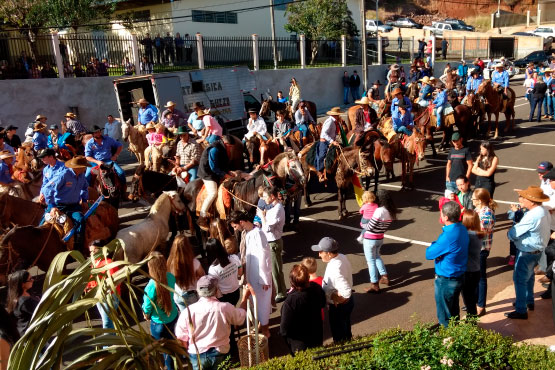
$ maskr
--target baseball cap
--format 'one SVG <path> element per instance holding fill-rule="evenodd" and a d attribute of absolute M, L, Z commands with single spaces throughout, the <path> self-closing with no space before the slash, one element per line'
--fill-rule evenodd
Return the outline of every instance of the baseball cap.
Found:
<path fill-rule="evenodd" d="M 456 141 L 460 139 L 461 138 L 459 132 L 454 132 L 452 135 L 451 139 L 452 141 Z"/>
<path fill-rule="evenodd" d="M 552 169 L 548 172 L 543 174 L 543 179 L 547 179 L 552 181 L 555 180 L 555 169 Z"/>
<path fill-rule="evenodd" d="M 553 170 L 553 165 L 551 162 L 547 161 L 544 161 L 540 162 L 537 168 L 537 172 L 540 173 L 544 173 L 550 171 L 552 168 Z"/>
<path fill-rule="evenodd" d="M 205 275 L 200 278 L 197 282 L 197 290 L 200 296 L 205 296 L 203 297 L 215 295 L 218 284 L 218 278 L 214 276 L 209 275 Z"/>
<path fill-rule="evenodd" d="M 334 252 L 338 250 L 339 248 L 337 241 L 330 237 L 325 237 L 321 239 L 317 245 L 312 245 L 311 250 L 317 252 L 323 251 L 326 252 Z"/>

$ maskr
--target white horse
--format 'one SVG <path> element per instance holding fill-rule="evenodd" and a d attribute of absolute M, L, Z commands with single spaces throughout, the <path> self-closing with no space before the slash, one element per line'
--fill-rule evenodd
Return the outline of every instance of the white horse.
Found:
<path fill-rule="evenodd" d="M 145 155 L 144 157 L 145 149 L 149 146 L 146 138 L 146 131 L 143 125 L 139 124 L 136 126 L 131 125 L 130 120 L 129 120 L 122 123 L 122 136 L 123 140 L 129 142 L 129 149 L 136 157 L 140 164 L 144 164 L 145 160 Z"/>
<path fill-rule="evenodd" d="M 181 201 L 179 194 L 175 191 L 165 191 L 160 195 L 152 206 L 149 215 L 143 220 L 136 224 L 118 231 L 116 237 L 121 243 L 125 257 L 129 262 L 136 263 L 140 261 L 158 246 L 166 242 L 169 231 L 169 219 L 171 212 L 178 214 L 183 213 L 186 208 L 185 204 Z M 123 254 L 120 251 L 114 258 L 119 260 L 123 259 Z"/>

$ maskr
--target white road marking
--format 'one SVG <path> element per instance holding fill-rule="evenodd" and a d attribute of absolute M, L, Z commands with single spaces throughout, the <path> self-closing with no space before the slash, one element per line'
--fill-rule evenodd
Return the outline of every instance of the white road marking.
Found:
<path fill-rule="evenodd" d="M 489 140 L 497 144 L 520 144 L 525 145 L 540 146 L 555 147 L 555 144 L 534 143 L 521 142 L 511 141 L 505 141 Z"/>
<path fill-rule="evenodd" d="M 300 217 L 301 221 L 302 220 L 310 221 L 340 228 L 353 231 L 360 233 L 361 229 L 354 227 L 340 224 L 328 221 L 316 219 L 308 217 Z M 409 239 L 395 236 L 387 234 L 383 234 L 385 238 L 408 243 L 421 245 L 430 247 L 431 243 L 427 242 Z"/>
<path fill-rule="evenodd" d="M 510 166 L 498 165 L 499 168 L 513 169 L 518 170 L 532 171 L 536 171 L 536 168 L 529 168 Z M 438 159 L 428 158 L 425 160 L 429 162 L 431 161 L 442 162 L 446 163 L 448 161 L 444 159 Z"/>
<path fill-rule="evenodd" d="M 526 102 L 528 103 L 519 104 L 514 106 L 514 108 L 520 107 L 521 106 L 530 105 L 530 103 Z"/>
<path fill-rule="evenodd" d="M 519 126 L 520 128 L 525 129 L 531 129 L 542 130 L 551 131 L 555 130 L 555 128 L 550 127 L 532 126 Z"/>

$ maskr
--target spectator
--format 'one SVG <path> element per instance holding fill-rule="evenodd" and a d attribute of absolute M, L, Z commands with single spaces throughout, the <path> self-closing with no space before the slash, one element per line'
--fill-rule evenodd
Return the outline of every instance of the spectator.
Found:
<path fill-rule="evenodd" d="M 63 66 L 64 64 L 63 72 L 64 70 L 64 78 L 68 78 L 76 76 L 75 75 L 73 68 L 69 63 L 69 61 L 64 61 Z"/>
<path fill-rule="evenodd" d="M 354 70 L 352 75 L 350 77 L 350 85 L 351 95 L 353 99 L 353 101 L 361 99 L 360 98 L 360 85 L 361 81 L 359 76 L 358 75 L 356 70 Z"/>
<path fill-rule="evenodd" d="M 52 67 L 50 63 L 51 62 L 46 61 L 44 66 L 41 72 L 41 78 L 57 78 L 57 74 L 55 70 Z"/>
<path fill-rule="evenodd" d="M 458 132 L 454 132 L 451 138 L 452 143 L 454 147 L 452 147 L 448 155 L 448 160 L 446 168 L 446 188 L 454 192 L 457 192 L 456 180 L 459 176 L 463 175 L 469 178 L 470 176 L 473 164 L 471 154 L 469 149 L 463 146 L 463 141 Z"/>
<path fill-rule="evenodd" d="M 459 296 L 461 292 L 468 259 L 468 254 L 469 236 L 465 227 L 459 222 L 461 213 L 459 205 L 455 202 L 447 202 L 442 207 L 440 211 L 440 216 L 444 226 L 443 231 L 439 238 L 426 249 L 426 259 L 431 260 L 435 260 L 435 295 L 437 314 L 439 323 L 445 327 L 448 326 L 450 318 L 459 316 Z"/>
<path fill-rule="evenodd" d="M 488 191 L 492 198 L 495 190 L 495 181 L 494 177 L 499 161 L 498 157 L 495 155 L 492 142 L 487 141 L 482 141 L 480 145 L 480 154 L 474 163 L 472 169 L 472 173 L 476 175 L 475 188 L 486 188 Z"/>
<path fill-rule="evenodd" d="M 548 201 L 549 197 L 544 194 L 540 187 L 534 186 L 529 186 L 526 190 L 518 190 L 520 206 L 529 210 L 524 215 L 519 223 L 511 227 L 507 233 L 509 240 L 515 242 L 518 252 L 514 269 L 513 278 L 516 296 L 515 311 L 505 313 L 505 316 L 512 319 L 527 319 L 528 315 L 527 310 L 534 310 L 534 267 L 538 264 L 542 252 L 549 242 L 550 230 L 550 216 L 547 210 L 542 206 L 542 202 Z"/>
<path fill-rule="evenodd" d="M 193 41 L 191 38 L 189 34 L 185 34 L 184 40 L 185 55 L 186 57 L 185 61 L 191 64 L 192 60 Z"/>
<path fill-rule="evenodd" d="M 351 322 L 351 316 L 354 306 L 354 298 L 352 294 L 353 281 L 351 264 L 345 255 L 338 252 L 339 246 L 335 240 L 329 237 L 325 237 L 320 240 L 318 244 L 311 247 L 312 250 L 318 253 L 323 262 L 328 264 L 323 279 L 323 288 L 326 295 L 326 300 L 329 306 L 329 321 L 334 343 L 352 339 Z"/>
<path fill-rule="evenodd" d="M 497 206 L 491 197 L 487 189 L 477 188 L 473 191 L 472 200 L 475 210 L 479 217 L 480 221 L 481 229 L 484 234 L 482 241 L 482 248 L 480 254 L 480 279 L 478 295 L 478 315 L 481 316 L 486 312 L 485 307 L 487 295 L 487 261 L 492 245 L 493 231 L 495 223 L 495 214 L 494 212 Z"/>
<path fill-rule="evenodd" d="M 144 55 L 140 64 L 140 68 L 141 74 L 152 74 L 153 72 L 153 64 L 148 57 L 145 56 Z"/>
<path fill-rule="evenodd" d="M 154 60 L 153 56 L 153 52 L 152 48 L 153 44 L 153 40 L 151 38 L 149 33 L 146 33 L 146 37 L 139 42 L 144 46 L 145 54 L 145 56 L 143 56 L 143 60 L 146 57 L 148 61 L 152 61 Z"/>
<path fill-rule="evenodd" d="M 471 198 L 472 192 L 470 189 L 470 182 L 466 176 L 461 175 L 456 178 L 456 184 L 458 191 L 456 194 L 459 202 L 463 207 L 463 210 L 473 210 L 474 208 Z"/>
<path fill-rule="evenodd" d="M 222 295 L 219 299 L 222 302 L 226 302 L 235 306 L 239 301 L 240 296 L 239 279 L 243 274 L 243 267 L 238 256 L 235 254 L 228 255 L 227 252 L 219 240 L 214 238 L 209 238 L 206 243 L 206 252 L 208 261 L 211 263 L 207 274 L 218 278 L 218 288 Z"/>
<path fill-rule="evenodd" d="M 10 146 L 15 149 L 19 148 L 21 145 L 21 141 L 20 137 L 16 134 L 18 127 L 11 125 L 9 125 L 6 129 L 4 137 L 4 142 Z"/>
<path fill-rule="evenodd" d="M 462 223 L 468 231 L 469 237 L 467 268 L 464 277 L 463 289 L 462 290 L 463 301 L 466 307 L 466 310 L 469 315 L 477 315 L 477 309 L 478 293 L 480 277 L 480 254 L 482 243 L 483 232 L 481 230 L 480 221 L 477 213 L 472 210 L 467 210 L 463 212 Z"/>
<path fill-rule="evenodd" d="M 157 63 L 160 64 L 161 64 L 163 59 L 164 41 L 160 36 L 159 32 L 154 39 L 154 44 L 156 51 Z"/>
<path fill-rule="evenodd" d="M 216 297 L 218 290 L 218 280 L 215 276 L 205 275 L 198 280 L 196 287 L 201 297 L 198 302 L 190 306 L 187 312 L 182 312 L 177 322 L 176 329 L 176 336 L 188 352 L 193 369 L 216 370 L 228 355 L 230 348 L 229 338 L 231 330 L 231 325 L 242 325 L 246 317 L 245 309 L 250 290 L 245 294 L 240 308 L 236 308 L 230 303 L 218 301 Z"/>
<path fill-rule="evenodd" d="M 33 62 L 30 69 L 29 70 L 29 78 L 34 79 L 38 79 L 42 77 L 41 72 L 37 64 L 38 63 Z"/>
<path fill-rule="evenodd" d="M 423 58 L 425 53 L 424 54 L 424 50 L 426 47 L 426 41 L 425 43 L 424 39 L 419 39 L 418 42 L 418 49 L 419 53 L 418 54 L 418 58 Z"/>
<path fill-rule="evenodd" d="M 547 85 L 541 76 L 538 76 L 536 82 L 533 87 L 531 94 L 532 100 L 530 113 L 529 117 L 529 121 L 532 121 L 536 108 L 538 109 L 536 122 L 541 122 L 541 109 L 543 101 L 545 98 L 547 90 Z"/>
<path fill-rule="evenodd" d="M 547 85 L 547 89 L 543 103 L 544 119 L 549 119 L 553 122 L 554 112 L 555 106 L 553 106 L 553 101 L 555 98 L 553 98 L 551 93 L 553 84 L 555 87 L 555 83 L 553 80 L 552 75 L 552 71 L 550 68 L 546 68 L 543 70 L 544 76 L 544 81 Z"/>
<path fill-rule="evenodd" d="M 449 44 L 449 43 L 446 38 L 443 38 L 442 43 L 441 41 L 442 55 L 443 59 L 446 59 L 447 51 Z"/>
<path fill-rule="evenodd" d="M 357 240 L 362 245 L 364 240 L 364 235 L 367 224 L 370 220 L 374 212 L 378 208 L 378 204 L 376 202 L 376 195 L 371 191 L 365 191 L 362 195 L 362 202 L 363 204 L 358 212 L 362 215 L 360 225 L 362 228 L 361 232 Z"/>
<path fill-rule="evenodd" d="M 349 103 L 349 99 L 348 99 L 350 88 L 350 78 L 347 71 L 344 71 L 344 74 L 342 78 L 343 90 L 343 95 L 344 105 L 350 104 Z"/>
<path fill-rule="evenodd" d="M 174 40 L 176 53 L 176 63 L 178 64 L 182 64 L 184 59 L 184 41 L 179 32 L 177 32 Z"/>
<path fill-rule="evenodd" d="M 539 163 L 539 164 L 536 171 L 537 171 L 539 179 L 540 179 L 540 187 L 546 196 L 551 197 L 555 192 L 550 185 L 551 180 L 544 178 L 544 175 L 549 172 L 554 168 L 552 163 L 548 161 L 543 161 Z"/>
<path fill-rule="evenodd" d="M 230 216 L 230 223 L 234 230 L 239 232 L 246 231 L 245 238 L 245 272 L 246 282 L 251 286 L 253 291 L 257 298 L 257 315 L 260 325 L 260 332 L 268 338 L 270 337 L 269 324 L 269 318 L 271 311 L 272 281 L 271 266 L 271 252 L 265 235 L 259 228 L 255 228 L 251 221 L 252 217 L 247 214 L 234 211 Z"/>
<path fill-rule="evenodd" d="M 512 221 L 512 226 L 513 226 L 520 222 L 522 218 L 527 210 L 521 208 L 519 204 L 511 204 L 508 212 L 507 218 Z M 509 266 L 514 266 L 516 258 L 517 253 L 517 249 L 515 243 L 511 240 L 509 240 L 510 253 L 508 263 Z"/>
<path fill-rule="evenodd" d="M 104 135 L 110 137 L 115 140 L 119 141 L 121 137 L 122 132 L 121 131 L 121 123 L 120 118 L 115 118 L 110 113 L 107 117 L 107 121 L 105 124 L 104 131 Z"/>
<path fill-rule="evenodd" d="M 319 347 L 323 345 L 323 324 L 321 310 L 326 306 L 326 296 L 320 285 L 309 281 L 309 273 L 307 268 L 301 264 L 295 264 L 292 268 L 289 277 L 290 283 L 293 290 L 287 297 L 281 308 L 281 314 L 280 333 L 285 339 L 292 354 L 311 348 Z"/>
<path fill-rule="evenodd" d="M 107 76 L 109 75 L 108 70 L 108 64 L 106 59 L 102 59 L 100 62 L 98 58 L 95 58 L 95 60 L 94 64 L 97 75 L 98 76 Z M 129 66 L 126 66 L 126 72 L 128 67 Z"/>
<path fill-rule="evenodd" d="M 31 295 L 28 291 L 32 288 L 34 279 L 27 270 L 19 270 L 9 275 L 8 280 L 8 292 L 6 310 L 15 317 L 17 330 L 20 336 L 24 335 L 29 325 L 34 312 L 39 303 L 39 298 Z"/>
<path fill-rule="evenodd" d="M 540 282 L 549 284 L 547 291 L 542 294 L 540 298 L 547 299 L 552 298 L 552 285 L 554 269 L 553 268 L 553 263 L 555 260 L 555 218 L 554 214 L 555 206 L 555 193 L 552 193 L 549 197 L 549 201 L 543 203 L 543 207 L 551 212 L 551 223 L 550 225 L 551 233 L 548 245 L 545 250 L 546 260 L 546 276 L 541 278 Z M 553 169 L 544 175 L 543 178 L 550 181 L 549 185 L 552 190 L 555 189 L 555 171 Z"/>
<path fill-rule="evenodd" d="M 174 337 L 172 333 L 174 329 L 178 316 L 178 311 L 174 302 L 171 297 L 170 289 L 174 289 L 176 283 L 176 279 L 174 275 L 166 270 L 166 260 L 160 252 L 155 251 L 150 253 L 150 259 L 148 262 L 148 273 L 151 278 L 148 282 L 144 290 L 144 295 L 142 307 L 143 313 L 145 320 L 150 321 L 150 330 L 152 337 L 157 340 L 164 338 L 170 340 Z M 174 370 L 173 362 L 169 354 L 163 354 L 165 365 L 167 370 Z"/>
<path fill-rule="evenodd" d="M 86 72 L 85 70 L 86 77 L 97 77 L 97 72 L 95 68 L 95 66 L 93 62 L 89 62 L 86 67 Z"/>
<path fill-rule="evenodd" d="M 25 68 L 21 62 L 22 61 L 16 61 L 14 71 L 14 78 L 19 79 L 26 79 L 30 78 L 29 71 Z"/>
<path fill-rule="evenodd" d="M 457 69 L 457 73 L 461 80 L 461 84 L 462 86 L 466 86 L 468 77 L 468 67 L 465 60 L 461 60 L 461 65 L 460 63 Z"/>
<path fill-rule="evenodd" d="M 175 55 L 174 44 L 174 40 L 170 33 L 171 32 L 167 32 L 166 37 L 164 37 L 165 53 L 166 62 L 169 63 L 175 63 Z"/>
<path fill-rule="evenodd" d="M 398 30 L 398 36 L 397 40 L 398 44 L 398 49 L 400 53 L 402 51 L 403 41 L 400 27 Z"/>
<path fill-rule="evenodd" d="M 197 177 L 202 149 L 198 143 L 193 139 L 191 137 L 190 133 L 185 126 L 180 126 L 176 133 L 180 139 L 177 145 L 175 162 L 176 166 L 173 171 L 180 178 L 188 182 L 195 180 Z"/>
<path fill-rule="evenodd" d="M 86 77 L 86 74 L 82 67 L 80 62 L 76 62 L 74 67 L 74 71 L 75 77 Z"/>
<path fill-rule="evenodd" d="M 125 57 L 123 63 L 124 71 L 124 75 L 130 76 L 134 74 L 135 68 L 134 64 L 130 62 L 129 58 L 127 57 Z"/>
<path fill-rule="evenodd" d="M 25 51 L 22 51 L 19 58 L 18 62 L 21 63 L 25 70 L 28 72 L 31 70 L 33 62 L 32 58 L 27 56 Z"/>

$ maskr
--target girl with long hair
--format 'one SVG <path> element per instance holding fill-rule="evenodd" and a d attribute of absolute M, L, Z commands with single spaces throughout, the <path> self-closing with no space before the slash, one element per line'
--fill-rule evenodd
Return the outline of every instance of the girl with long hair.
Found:
<path fill-rule="evenodd" d="M 29 325 L 32 316 L 39 302 L 39 298 L 32 296 L 28 291 L 33 287 L 33 279 L 29 272 L 25 270 L 20 270 L 11 274 L 8 278 L 8 293 L 7 306 L 6 308 L 9 313 L 13 314 L 16 320 L 16 325 L 20 336 L 24 335 Z"/>
<path fill-rule="evenodd" d="M 178 311 L 176 306 L 167 287 L 174 289 L 175 285 L 175 276 L 167 270 L 165 257 L 159 252 L 155 251 L 150 254 L 151 259 L 148 262 L 148 272 L 151 277 L 144 290 L 144 295 L 142 307 L 145 319 L 150 321 L 150 330 L 153 337 L 158 340 L 162 338 L 173 339 L 173 332 L 178 316 Z M 169 355 L 164 354 L 166 369 L 173 370 L 173 363 Z"/>
<path fill-rule="evenodd" d="M 478 294 L 478 308 L 477 313 L 479 317 L 486 313 L 485 307 L 487 295 L 487 259 L 490 253 L 495 222 L 495 211 L 497 204 L 492 199 L 488 190 L 483 188 L 478 188 L 474 190 L 471 198 L 475 210 L 479 217 L 481 229 L 484 233 L 480 255 L 480 278 Z"/>
<path fill-rule="evenodd" d="M 227 302 L 235 306 L 238 302 L 240 297 L 239 283 L 239 279 L 243 272 L 242 265 L 238 256 L 234 254 L 228 255 L 227 252 L 219 240 L 211 237 L 206 243 L 207 260 L 211 263 L 207 274 L 218 277 L 218 286 L 222 296 L 219 300 L 223 302 Z"/>
<path fill-rule="evenodd" d="M 474 163 L 472 170 L 472 173 L 476 175 L 475 188 L 482 188 L 487 189 L 492 198 L 495 190 L 495 181 L 494 177 L 499 161 L 498 157 L 495 155 L 492 142 L 486 141 L 482 141 L 480 147 L 480 154 Z"/>
<path fill-rule="evenodd" d="M 484 233 L 481 229 L 480 219 L 478 215 L 475 211 L 466 209 L 462 216 L 462 224 L 467 228 L 469 236 L 468 256 L 467 269 L 465 274 L 462 292 L 463 299 L 468 315 L 477 315 L 477 309 L 478 293 L 480 277 L 480 254 Z"/>
<path fill-rule="evenodd" d="M 188 305 L 192 304 L 198 301 L 199 297 L 195 287 L 198 279 L 206 274 L 200 263 L 194 256 L 193 249 L 187 237 L 183 235 L 179 235 L 174 239 L 168 259 L 167 268 L 175 277 L 176 282 L 175 287 L 174 300 L 181 312 L 184 311 Z"/>
<path fill-rule="evenodd" d="M 376 194 L 376 202 L 379 206 L 374 212 L 366 227 L 364 234 L 363 247 L 370 274 L 370 285 L 365 291 L 372 293 L 380 293 L 379 283 L 389 286 L 390 283 L 385 266 L 380 255 L 380 250 L 383 243 L 384 234 L 389 227 L 391 223 L 396 217 L 398 211 L 389 193 L 384 190 L 379 190 Z M 381 278 L 378 280 L 378 273 Z"/>

